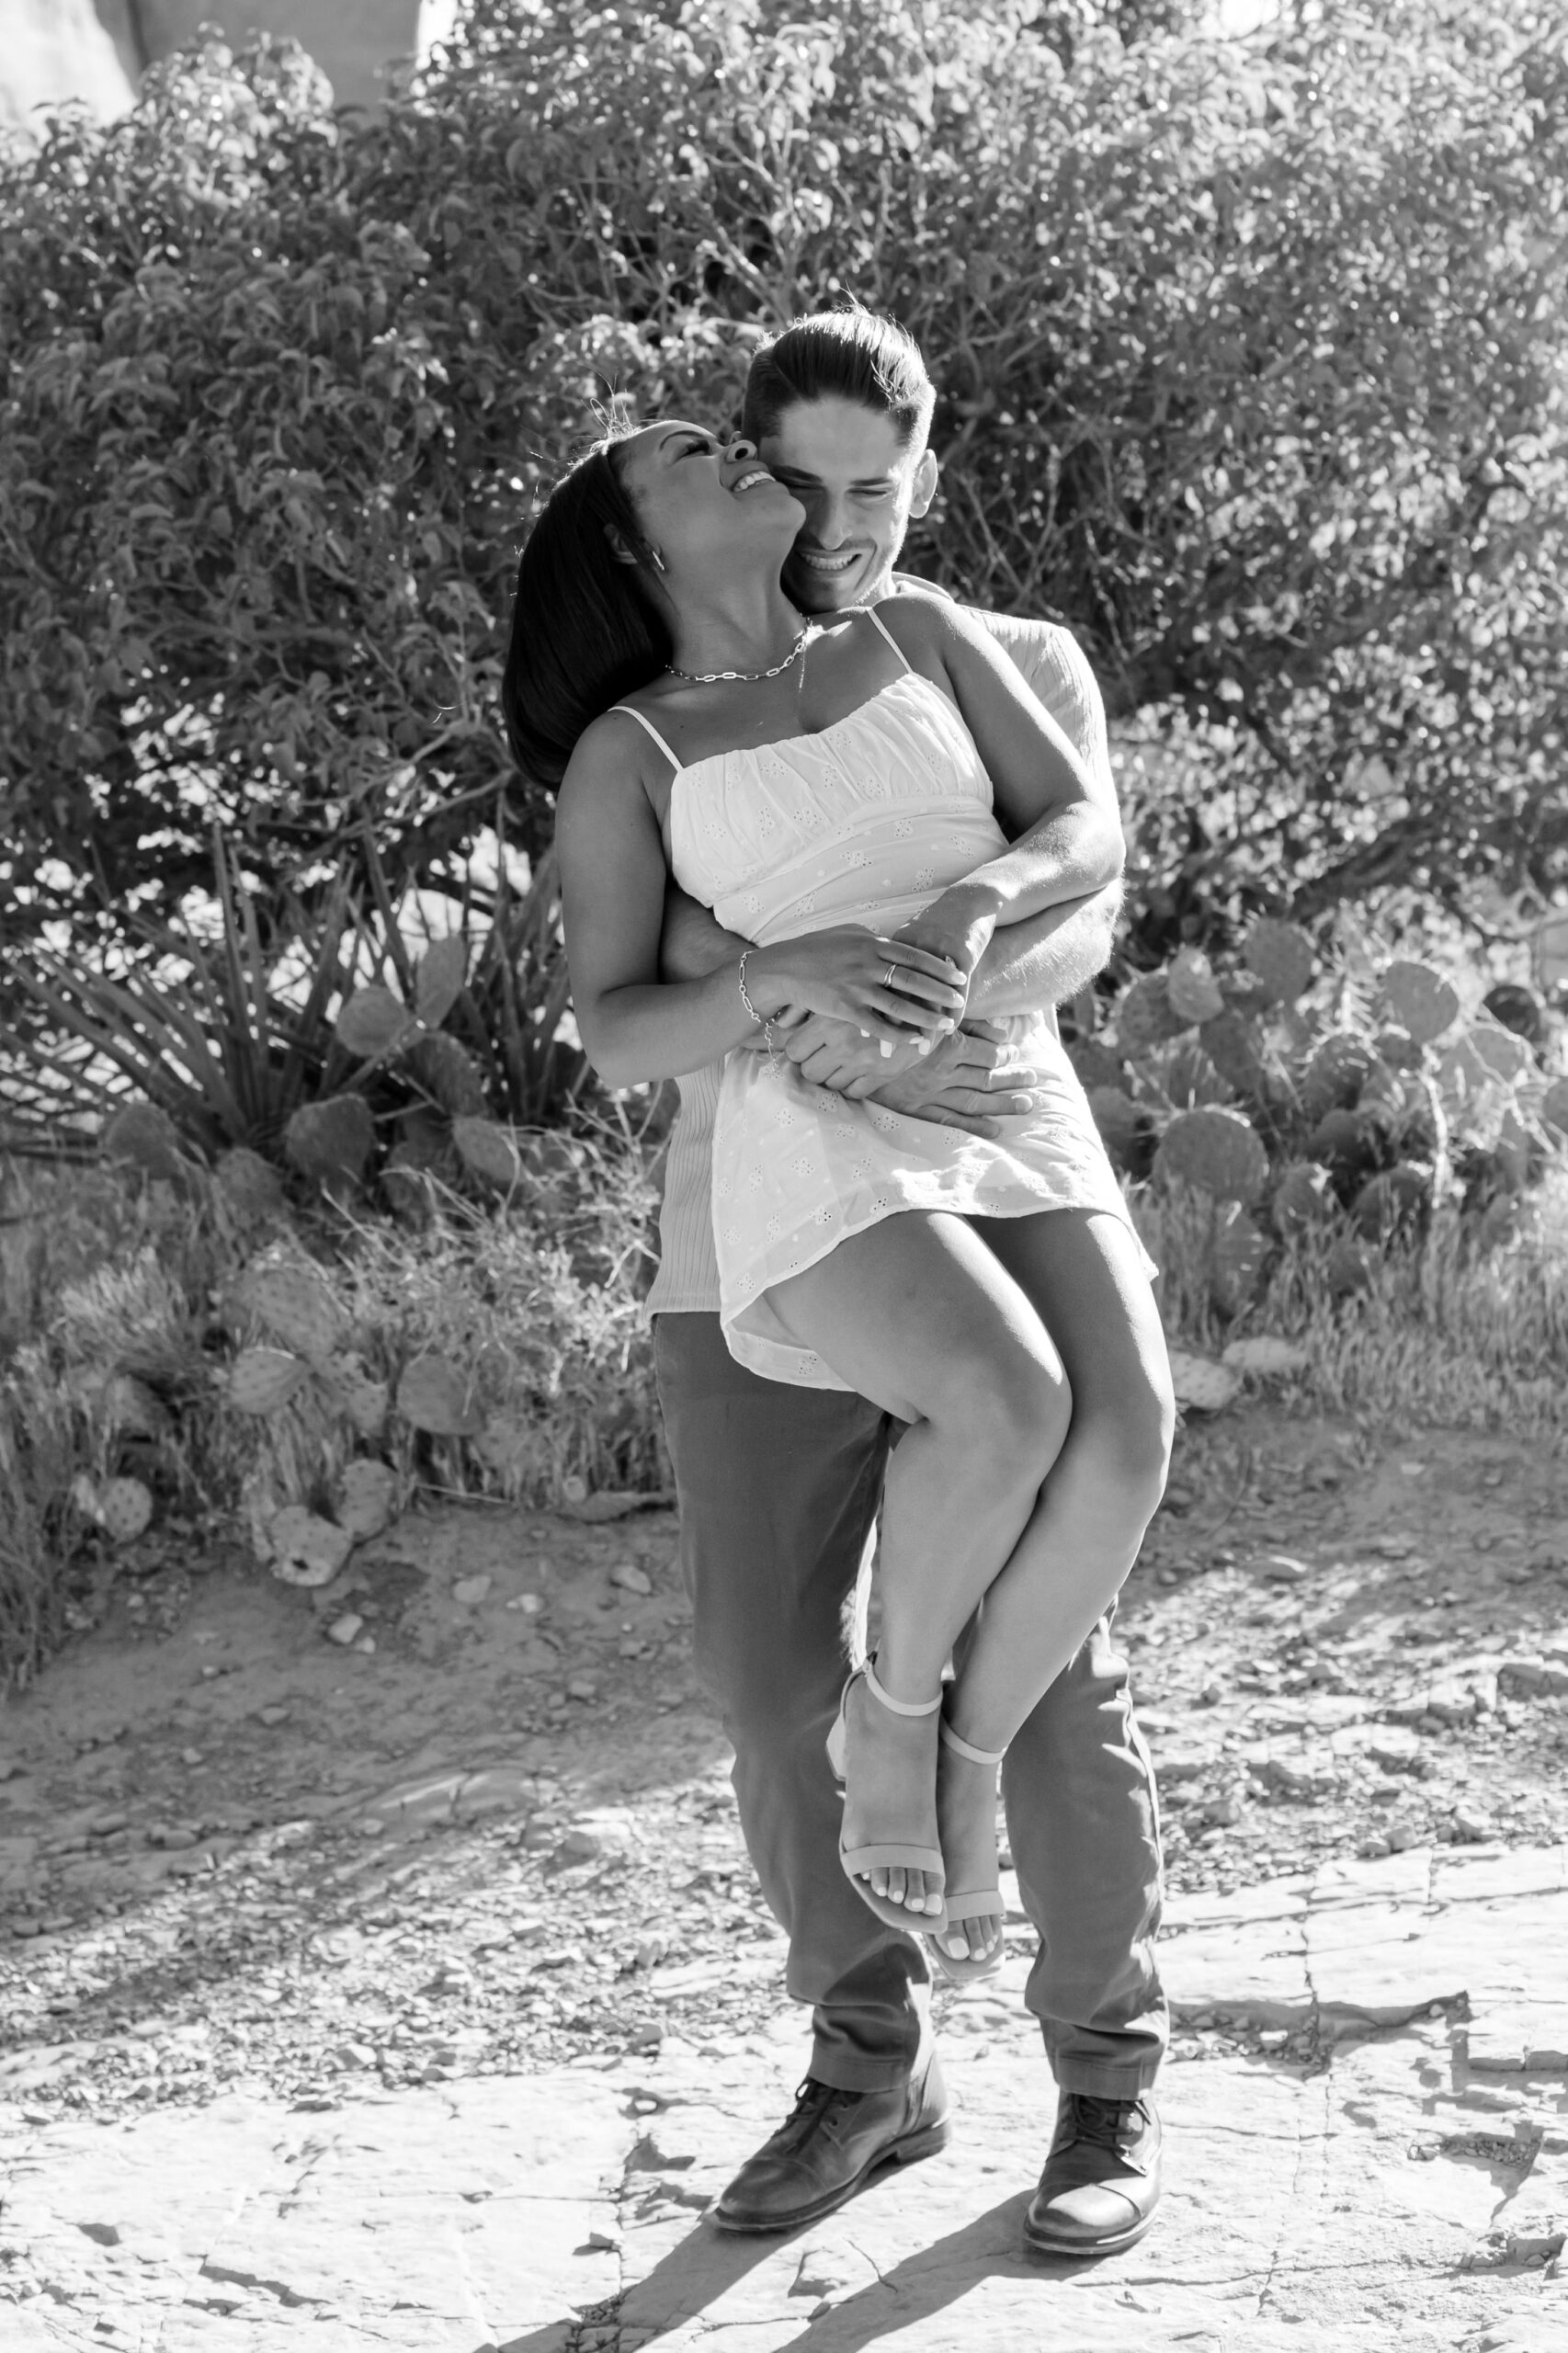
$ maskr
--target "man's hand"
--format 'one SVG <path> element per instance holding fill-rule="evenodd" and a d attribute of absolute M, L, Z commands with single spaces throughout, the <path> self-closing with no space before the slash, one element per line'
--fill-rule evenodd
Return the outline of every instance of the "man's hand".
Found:
<path fill-rule="evenodd" d="M 889 1063 L 873 1040 L 865 1040 L 849 1025 L 811 1017 L 782 1033 L 777 1041 L 807 1080 L 856 1100 L 874 1100 L 896 1111 L 992 1138 L 1001 1134 L 1003 1120 L 1028 1115 L 1038 1105 L 1038 1074 L 995 1025 L 977 1021 L 945 1038 L 924 1055 L 914 1046 L 900 1047 Z"/>

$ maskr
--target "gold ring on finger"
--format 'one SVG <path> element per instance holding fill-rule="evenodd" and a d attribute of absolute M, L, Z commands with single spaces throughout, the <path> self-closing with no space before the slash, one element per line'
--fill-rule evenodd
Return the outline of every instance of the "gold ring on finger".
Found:
<path fill-rule="evenodd" d="M 890 961 L 881 984 L 886 988 L 892 988 L 897 967 L 896 959 Z"/>

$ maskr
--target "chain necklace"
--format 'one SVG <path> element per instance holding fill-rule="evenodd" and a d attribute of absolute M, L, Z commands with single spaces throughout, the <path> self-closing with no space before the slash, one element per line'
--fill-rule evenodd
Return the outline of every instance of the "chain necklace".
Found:
<path fill-rule="evenodd" d="M 780 663 L 768 668 L 748 673 L 733 669 L 726 669 L 702 674 L 691 673 L 671 663 L 665 665 L 668 673 L 689 683 L 707 684 L 725 682 L 759 682 L 776 677 L 792 666 L 802 653 L 811 627 L 810 620 L 803 620 L 790 652 Z"/>

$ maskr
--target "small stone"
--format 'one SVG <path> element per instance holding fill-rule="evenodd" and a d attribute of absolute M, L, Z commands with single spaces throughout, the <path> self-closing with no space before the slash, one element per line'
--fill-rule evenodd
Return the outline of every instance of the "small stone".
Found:
<path fill-rule="evenodd" d="M 360 1632 L 364 1623 L 363 1617 L 349 1611 L 339 1617 L 326 1628 L 327 1638 L 340 1646 L 347 1647 L 352 1644 Z"/>
<path fill-rule="evenodd" d="M 180 1761 L 187 1767 L 193 1768 L 200 1766 L 203 1761 L 203 1753 L 194 1748 L 187 1748 L 180 1751 Z"/>
<path fill-rule="evenodd" d="M 1388 1849 L 1394 1852 L 1406 1851 L 1421 1844 L 1422 1833 L 1416 1825 L 1407 1823 L 1394 1823 L 1390 1825 L 1386 1835 Z"/>
<path fill-rule="evenodd" d="M 585 2243 L 585 2250 L 595 2252 L 619 2252 L 621 2243 L 618 2238 L 597 2231 L 590 2231 Z"/>
<path fill-rule="evenodd" d="M 129 1826 L 129 1816 L 123 1813 L 109 1812 L 99 1815 L 90 1822 L 88 1826 L 90 1835 L 95 1837 L 106 1837 Z"/>
<path fill-rule="evenodd" d="M 1451 1818 L 1452 1830 L 1456 1839 L 1465 1842 L 1480 1843 L 1491 1839 L 1495 1826 L 1490 1819 L 1472 1807 L 1461 1804 L 1454 1809 Z"/>
<path fill-rule="evenodd" d="M 266 1729 L 277 1728 L 290 1720 L 290 1711 L 286 1705 L 275 1704 L 263 1707 L 257 1712 L 257 1720 Z"/>
<path fill-rule="evenodd" d="M 483 1601 L 491 1590 L 494 1579 L 486 1574 L 458 1579 L 452 1588 L 454 1599 L 463 1607 L 476 1606 Z"/>
<path fill-rule="evenodd" d="M 609 1572 L 611 1584 L 626 1591 L 641 1596 L 650 1596 L 653 1591 L 652 1582 L 644 1571 L 634 1563 L 622 1563 L 614 1568 Z"/>
<path fill-rule="evenodd" d="M 602 1841 L 597 1834 L 585 1828 L 576 1828 L 568 1832 L 555 1848 L 552 1859 L 558 1867 L 562 1867 L 596 1859 L 603 1850 Z"/>
<path fill-rule="evenodd" d="M 590 1702 L 597 1697 L 598 1684 L 594 1678 L 581 1675 L 569 1680 L 564 1688 L 568 1699 L 583 1702 Z"/>
<path fill-rule="evenodd" d="M 530 1617 L 539 1615 L 543 1608 L 542 1598 L 538 1593 L 529 1592 L 515 1597 L 504 1605 L 507 1611 L 520 1613 Z"/>

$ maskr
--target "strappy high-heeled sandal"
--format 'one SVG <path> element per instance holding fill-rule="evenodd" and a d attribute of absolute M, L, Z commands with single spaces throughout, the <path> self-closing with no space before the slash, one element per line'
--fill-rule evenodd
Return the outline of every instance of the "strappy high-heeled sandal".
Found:
<path fill-rule="evenodd" d="M 946 1918 L 938 1930 L 924 1926 L 922 1931 L 939 1967 L 950 1983 L 960 1984 L 974 1982 L 1000 1968 L 1006 1944 L 1001 1931 L 1006 1916 L 1006 1903 L 998 1885 L 984 1891 L 960 1891 L 946 1893 Z M 984 1957 L 957 1957 L 945 1952 L 936 1938 L 961 1921 L 995 1917 L 999 1931 L 996 1945 Z M 1000 1766 L 1006 1752 L 986 1752 L 961 1739 L 945 1718 L 938 1730 L 941 1742 L 968 1761 L 982 1766 Z"/>
<path fill-rule="evenodd" d="M 945 1867 L 939 1848 L 889 1842 L 846 1848 L 841 1830 L 839 1844 L 840 1861 L 857 1893 L 880 1919 L 893 1927 L 929 1935 L 946 1926 L 947 1914 L 918 1913 L 904 1904 L 877 1894 L 869 1883 L 871 1870 L 902 1869 L 939 1875 Z M 936 1713 L 942 1705 L 942 1693 L 928 1702 L 906 1703 L 892 1698 L 881 1684 L 870 1660 L 846 1678 L 838 1712 L 826 1742 L 829 1761 L 842 1790 L 846 1773 L 847 1730 L 846 1711 L 850 1691 L 857 1680 L 863 1679 L 869 1694 L 889 1712 L 906 1717 L 925 1717 Z"/>

